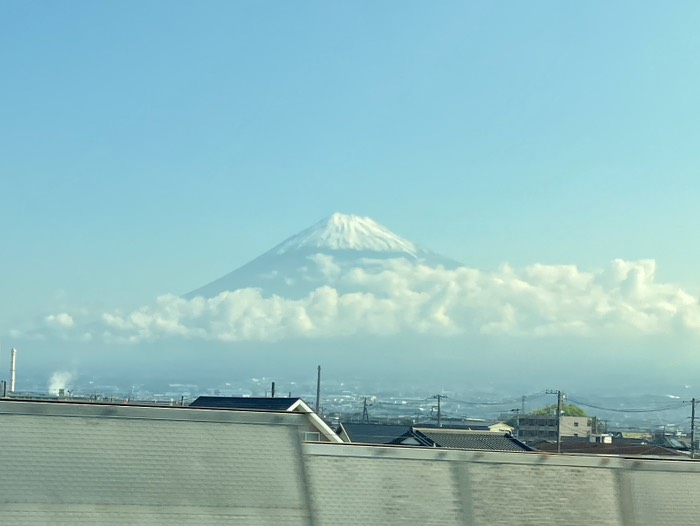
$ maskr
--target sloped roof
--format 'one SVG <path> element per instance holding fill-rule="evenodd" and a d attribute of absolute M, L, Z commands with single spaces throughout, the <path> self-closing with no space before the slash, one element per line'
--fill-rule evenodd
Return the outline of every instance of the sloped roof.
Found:
<path fill-rule="evenodd" d="M 686 450 L 686 451 L 690 449 L 690 444 L 685 442 L 685 441 L 674 437 L 664 436 L 662 440 L 656 441 L 655 444 L 665 448 L 673 449 L 678 450 Z"/>
<path fill-rule="evenodd" d="M 439 447 L 457 449 L 500 451 L 533 451 L 530 447 L 514 438 L 510 434 L 486 431 L 478 431 L 461 428 L 447 428 L 417 427 L 401 425 L 342 422 L 337 434 L 345 433 L 352 443 L 373 444 L 390 444 L 405 445 L 406 440 L 412 438 L 420 445 L 431 447 Z"/>
<path fill-rule="evenodd" d="M 282 398 L 278 397 L 274 398 L 266 397 L 229 397 L 207 396 L 200 396 L 191 403 L 189 406 L 205 408 L 223 408 L 228 409 L 251 410 L 288 411 L 299 402 L 300 398 Z"/>
<path fill-rule="evenodd" d="M 340 426 L 339 433 L 345 432 L 351 443 L 376 444 L 388 444 L 397 443 L 398 440 L 410 432 L 411 427 L 407 425 L 396 425 L 382 424 L 341 422 Z"/>
<path fill-rule="evenodd" d="M 455 429 L 468 429 L 482 431 L 491 431 L 494 426 L 504 426 L 512 429 L 513 427 L 508 425 L 502 420 L 489 421 L 478 419 L 454 418 L 443 418 L 442 421 L 443 424 L 442 428 Z M 429 425 L 422 424 L 421 427 L 437 427 L 437 425 L 432 423 Z"/>
<path fill-rule="evenodd" d="M 343 441 L 338 436 L 318 414 L 300 398 L 278 398 L 256 397 L 230 397 L 200 396 L 189 405 L 191 407 L 206 409 L 250 410 L 261 411 L 294 412 L 306 414 L 308 418 L 316 429 L 330 441 L 339 443 Z"/>
<path fill-rule="evenodd" d="M 533 451 L 530 447 L 516 439 L 509 434 L 495 432 L 477 431 L 461 429 L 427 428 L 413 428 L 413 435 L 429 446 L 455 449 L 501 451 Z"/>

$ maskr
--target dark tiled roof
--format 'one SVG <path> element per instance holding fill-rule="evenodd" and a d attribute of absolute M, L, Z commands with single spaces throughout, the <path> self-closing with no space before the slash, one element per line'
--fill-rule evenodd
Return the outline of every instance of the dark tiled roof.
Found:
<path fill-rule="evenodd" d="M 406 425 L 394 425 L 344 422 L 340 424 L 339 435 L 344 430 L 351 442 L 355 443 L 374 444 L 388 444 L 395 443 L 410 431 L 411 427 Z"/>
<path fill-rule="evenodd" d="M 413 428 L 413 434 L 427 445 L 435 447 L 472 450 L 505 451 L 531 451 L 531 448 L 508 434 L 493 432 L 487 432 L 458 429 L 447 429 Z"/>
<path fill-rule="evenodd" d="M 578 443 L 566 442 L 562 442 L 561 447 L 561 453 L 602 454 L 632 456 L 677 456 L 688 457 L 680 451 L 665 448 L 649 444 L 641 445 L 637 445 L 609 443 L 600 443 L 582 442 Z M 553 452 L 557 451 L 557 444 L 554 442 L 541 442 L 536 445 L 537 450 L 548 452 Z"/>
<path fill-rule="evenodd" d="M 494 426 L 505 423 L 502 421 L 494 421 L 476 420 L 460 418 L 442 418 L 442 428 L 457 429 L 466 429 L 482 431 L 490 431 L 492 426 Z M 425 422 L 420 424 L 420 428 L 427 427 L 438 427 L 436 418 L 432 418 L 433 422 Z"/>
<path fill-rule="evenodd" d="M 659 446 L 671 449 L 682 450 L 686 450 L 686 451 L 690 449 L 690 445 L 683 440 L 672 437 L 665 436 L 660 440 L 655 441 L 654 443 Z"/>
<path fill-rule="evenodd" d="M 300 399 L 298 398 L 280 398 L 258 397 L 230 397 L 200 396 L 191 403 L 190 406 L 204 408 L 221 408 L 232 409 L 255 410 L 286 411 Z"/>

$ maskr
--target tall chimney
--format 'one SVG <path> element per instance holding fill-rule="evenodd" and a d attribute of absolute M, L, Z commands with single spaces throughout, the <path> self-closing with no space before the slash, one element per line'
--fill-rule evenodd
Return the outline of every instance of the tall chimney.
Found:
<path fill-rule="evenodd" d="M 11 368 L 10 389 L 10 393 L 15 393 L 15 385 L 16 363 L 16 349 L 12 347 L 11 352 Z"/>

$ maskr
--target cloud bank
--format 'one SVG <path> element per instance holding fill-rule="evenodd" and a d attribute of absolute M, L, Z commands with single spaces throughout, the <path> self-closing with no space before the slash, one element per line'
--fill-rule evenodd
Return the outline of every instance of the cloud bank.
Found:
<path fill-rule="evenodd" d="M 484 335 L 496 338 L 540 338 L 552 336 L 619 337 L 684 333 L 700 337 L 700 308 L 697 298 L 675 285 L 656 282 L 654 260 L 631 261 L 615 260 L 605 270 L 586 272 L 573 265 L 533 265 L 518 270 L 506 265 L 494 273 L 463 267 L 452 270 L 415 265 L 397 258 L 369 267 L 342 268 L 326 257 L 310 259 L 309 264 L 334 277 L 332 286 L 319 286 L 300 301 L 265 295 L 259 290 L 251 288 L 225 292 L 214 298 L 184 299 L 174 295 L 160 296 L 154 304 L 125 313 L 117 311 L 105 313 L 91 330 L 91 335 L 112 342 L 139 343 L 176 337 L 211 341 L 234 342 L 244 341 L 273 342 L 291 339 L 334 338 L 352 336 L 430 335 L 440 337 Z M 63 313 L 44 320 L 52 329 L 79 332 L 70 314 Z M 80 328 L 80 337 L 85 339 L 85 330 Z"/>

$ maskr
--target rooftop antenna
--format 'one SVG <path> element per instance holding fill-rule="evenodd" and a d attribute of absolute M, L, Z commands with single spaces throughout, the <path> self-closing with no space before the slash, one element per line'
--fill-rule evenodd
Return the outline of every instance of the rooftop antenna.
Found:
<path fill-rule="evenodd" d="M 11 368 L 10 389 L 10 393 L 14 393 L 15 391 L 16 364 L 16 349 L 12 347 L 11 352 Z"/>
<path fill-rule="evenodd" d="M 320 415 L 320 395 L 321 373 L 321 367 L 322 366 L 318 365 L 317 370 L 317 381 L 316 398 L 315 409 L 316 413 Z"/>

